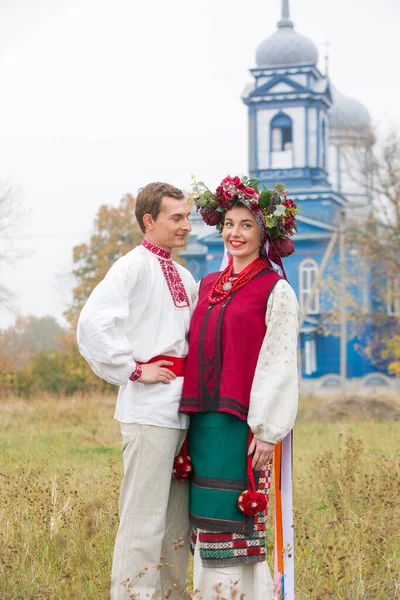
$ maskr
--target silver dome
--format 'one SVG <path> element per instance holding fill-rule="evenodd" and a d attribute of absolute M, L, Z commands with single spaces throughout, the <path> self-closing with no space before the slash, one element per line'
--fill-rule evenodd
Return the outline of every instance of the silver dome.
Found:
<path fill-rule="evenodd" d="M 256 62 L 258 67 L 266 67 L 264 68 L 310 65 L 316 65 L 318 61 L 318 52 L 317 48 L 313 42 L 307 38 L 295 32 L 293 28 L 293 23 L 288 19 L 282 19 L 278 24 L 278 30 L 259 45 L 256 51 Z"/>
<path fill-rule="evenodd" d="M 331 88 L 333 100 L 333 104 L 330 110 L 330 124 L 332 133 L 336 132 L 340 132 L 344 133 L 353 131 L 362 132 L 370 132 L 371 128 L 371 118 L 367 109 L 362 103 L 357 100 L 342 94 L 331 84 Z"/>

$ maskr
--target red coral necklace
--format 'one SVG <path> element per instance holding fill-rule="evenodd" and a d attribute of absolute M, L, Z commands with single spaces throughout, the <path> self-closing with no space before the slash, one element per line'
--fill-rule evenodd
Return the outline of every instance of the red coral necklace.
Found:
<path fill-rule="evenodd" d="M 228 296 L 237 291 L 249 282 L 254 277 L 266 267 L 265 259 L 258 257 L 246 267 L 237 275 L 233 275 L 233 261 L 231 260 L 227 268 L 221 273 L 211 289 L 208 297 L 210 304 L 216 304 L 225 300 Z"/>

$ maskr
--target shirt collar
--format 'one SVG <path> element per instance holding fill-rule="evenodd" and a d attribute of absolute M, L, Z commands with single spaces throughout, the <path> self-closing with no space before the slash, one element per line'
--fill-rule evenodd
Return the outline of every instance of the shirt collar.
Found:
<path fill-rule="evenodd" d="M 171 259 L 171 251 L 161 247 L 147 239 L 148 238 L 143 238 L 142 244 L 141 245 L 159 258 L 166 259 Z"/>

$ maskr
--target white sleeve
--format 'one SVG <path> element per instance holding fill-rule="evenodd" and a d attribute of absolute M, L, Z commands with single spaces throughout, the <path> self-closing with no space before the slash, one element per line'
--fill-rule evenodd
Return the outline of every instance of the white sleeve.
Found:
<path fill-rule="evenodd" d="M 297 343 L 299 327 L 299 309 L 296 295 L 286 280 L 280 280 L 275 286 L 268 300 L 266 314 L 266 323 L 267 329 L 260 352 L 251 391 L 248 419 L 248 423 L 256 438 L 274 444 L 283 439 L 292 428 L 297 414 L 298 402 Z"/>
<path fill-rule="evenodd" d="M 138 269 L 130 269 L 128 278 L 128 265 L 123 259 L 119 259 L 111 268 L 103 280 L 95 287 L 85 305 L 78 320 L 77 339 L 80 352 L 87 361 L 95 374 L 113 384 L 121 385 L 126 383 L 136 366 L 131 345 L 124 331 L 126 321 L 129 315 L 129 307 L 134 291 L 134 286 L 138 278 Z"/>

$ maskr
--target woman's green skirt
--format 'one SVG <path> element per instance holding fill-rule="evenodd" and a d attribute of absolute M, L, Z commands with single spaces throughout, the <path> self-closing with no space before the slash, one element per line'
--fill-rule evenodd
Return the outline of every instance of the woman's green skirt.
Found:
<path fill-rule="evenodd" d="M 191 484 L 189 510 L 191 522 L 193 526 L 204 529 L 229 532 L 244 533 L 252 531 L 253 518 L 245 517 L 238 507 L 237 501 L 240 494 L 248 487 L 246 473 L 249 428 L 246 421 L 242 421 L 235 416 L 222 413 L 196 413 L 192 415 L 189 436 L 189 454 L 193 462 L 194 474 Z"/>

